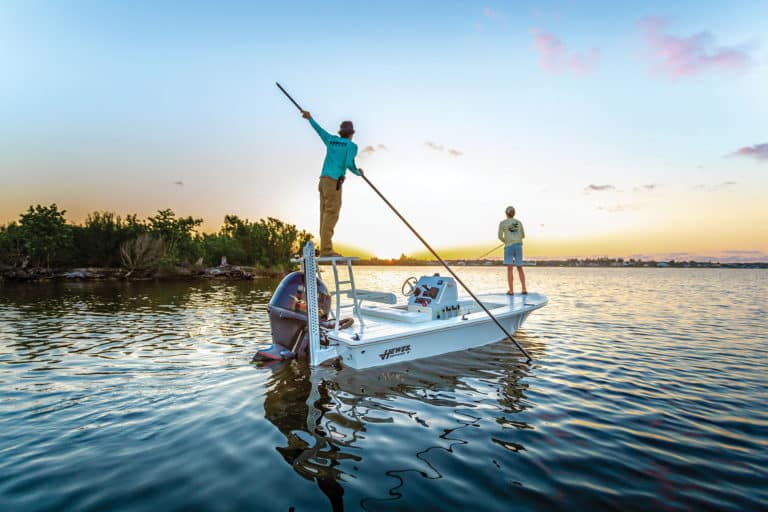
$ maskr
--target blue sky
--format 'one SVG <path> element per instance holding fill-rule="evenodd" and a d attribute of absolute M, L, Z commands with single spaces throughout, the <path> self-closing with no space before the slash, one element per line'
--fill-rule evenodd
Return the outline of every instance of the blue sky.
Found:
<path fill-rule="evenodd" d="M 506 204 L 515 204 L 528 227 L 530 253 L 538 256 L 683 252 L 705 256 L 731 251 L 768 251 L 768 228 L 753 226 L 754 218 L 766 218 L 768 130 L 768 48 L 765 36 L 768 2 L 495 2 L 5 2 L 0 10 L 0 117 L 0 223 L 14 219 L 28 204 L 57 202 L 76 221 L 94 209 L 146 215 L 165 207 L 206 218 L 206 229 L 215 230 L 227 212 L 254 219 L 272 215 L 317 231 L 316 182 L 323 146 L 273 84 L 278 79 L 331 132 L 343 118 L 355 120 L 359 148 L 372 147 L 359 161 L 371 178 L 436 245 L 446 249 L 494 247 L 496 225 Z M 359 180 L 349 179 L 336 239 L 383 256 L 419 251 L 418 244 Z M 696 227 L 721 223 L 714 238 Z"/>

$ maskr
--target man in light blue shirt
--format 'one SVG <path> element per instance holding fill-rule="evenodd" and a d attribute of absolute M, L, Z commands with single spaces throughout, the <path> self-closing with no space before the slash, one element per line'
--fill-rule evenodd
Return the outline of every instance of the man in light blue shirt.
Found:
<path fill-rule="evenodd" d="M 333 251 L 332 239 L 335 226 L 338 220 L 342 201 L 342 186 L 347 169 L 359 176 L 363 176 L 363 170 L 357 167 L 354 160 L 358 150 L 357 145 L 350 140 L 355 132 L 351 121 L 342 122 L 337 136 L 330 134 L 317 124 L 308 111 L 303 111 L 302 116 L 308 120 L 325 145 L 327 150 L 322 170 L 318 189 L 320 194 L 320 256 L 342 256 Z"/>
<path fill-rule="evenodd" d="M 498 229 L 498 239 L 505 243 L 504 254 L 504 264 L 507 265 L 507 274 L 509 289 L 507 295 L 514 295 L 513 288 L 514 278 L 513 267 L 517 267 L 519 277 L 521 282 L 523 295 L 527 294 L 525 275 L 523 268 L 523 260 L 522 251 L 525 232 L 522 222 L 515 218 L 516 211 L 514 207 L 508 206 L 505 211 L 506 218 L 500 222 Z"/>

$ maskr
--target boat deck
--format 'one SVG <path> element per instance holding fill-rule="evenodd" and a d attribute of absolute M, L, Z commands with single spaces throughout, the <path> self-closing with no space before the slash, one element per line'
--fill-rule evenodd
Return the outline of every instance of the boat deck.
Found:
<path fill-rule="evenodd" d="M 342 341 L 350 345 L 361 345 L 400 337 L 416 335 L 422 333 L 468 326 L 475 323 L 488 321 L 488 316 L 470 297 L 462 297 L 459 302 L 466 313 L 446 319 L 424 320 L 417 319 L 401 305 L 395 306 L 388 306 L 377 304 L 363 304 L 361 309 L 364 325 L 360 325 L 359 321 L 355 316 L 355 322 L 352 326 L 337 333 L 329 332 L 328 336 L 330 340 Z M 526 295 L 486 294 L 477 296 L 494 316 L 501 319 L 529 312 L 544 306 L 548 299 L 542 294 L 530 293 Z"/>

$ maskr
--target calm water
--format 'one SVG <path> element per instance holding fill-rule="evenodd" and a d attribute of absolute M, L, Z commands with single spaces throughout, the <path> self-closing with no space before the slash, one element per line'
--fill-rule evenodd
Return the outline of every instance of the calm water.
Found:
<path fill-rule="evenodd" d="M 549 294 L 551 304 L 531 316 L 519 336 L 536 361 L 526 366 L 509 343 L 373 370 L 310 370 L 298 361 L 267 368 L 249 362 L 255 350 L 270 344 L 266 305 L 277 281 L 224 284 L 179 284 L 155 283 L 0 286 L 0 510 L 377 510 L 529 510 L 542 508 L 647 510 L 766 509 L 768 502 L 768 270 L 530 268 L 529 288 Z M 430 269 L 359 269 L 359 286 L 398 289 L 404 278 Z M 465 268 L 459 273 L 480 292 L 503 290 L 502 268 Z"/>

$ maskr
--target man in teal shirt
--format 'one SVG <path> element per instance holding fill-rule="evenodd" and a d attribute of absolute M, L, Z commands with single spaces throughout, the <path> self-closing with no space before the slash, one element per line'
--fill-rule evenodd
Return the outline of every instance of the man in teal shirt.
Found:
<path fill-rule="evenodd" d="M 337 136 L 330 134 L 317 124 L 308 111 L 303 111 L 302 116 L 309 121 L 325 145 L 327 150 L 319 182 L 320 204 L 320 256 L 342 256 L 333 251 L 332 239 L 335 226 L 338 220 L 342 201 L 342 186 L 347 169 L 359 176 L 363 176 L 363 170 L 356 167 L 354 160 L 358 150 L 357 145 L 350 140 L 355 132 L 351 121 L 342 122 Z"/>

